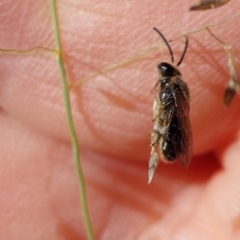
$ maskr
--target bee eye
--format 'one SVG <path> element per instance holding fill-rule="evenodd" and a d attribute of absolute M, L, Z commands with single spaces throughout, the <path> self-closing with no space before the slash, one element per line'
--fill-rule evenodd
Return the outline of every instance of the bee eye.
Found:
<path fill-rule="evenodd" d="M 167 74 L 169 71 L 168 67 L 166 63 L 160 63 L 160 65 L 159 63 L 157 67 L 159 71 L 159 72 L 162 76 L 166 76 L 170 74 Z"/>
<path fill-rule="evenodd" d="M 157 67 L 161 76 L 163 77 L 168 76 L 172 76 L 170 77 L 177 75 L 181 75 L 179 71 L 174 67 L 170 64 L 165 62 L 161 62 Z"/>

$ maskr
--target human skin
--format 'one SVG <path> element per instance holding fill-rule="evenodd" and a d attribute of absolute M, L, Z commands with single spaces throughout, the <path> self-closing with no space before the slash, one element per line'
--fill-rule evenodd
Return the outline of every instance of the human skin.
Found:
<path fill-rule="evenodd" d="M 158 78 L 156 66 L 159 61 L 170 61 L 170 56 L 166 49 L 152 52 L 142 59 L 102 75 L 95 77 L 83 85 L 71 90 L 71 95 L 73 116 L 81 150 L 81 161 L 86 182 L 88 202 L 94 232 L 96 239 L 144 239 L 212 239 L 239 239 L 240 235 L 240 148 L 239 125 L 240 111 L 239 96 L 236 96 L 228 110 L 223 104 L 223 93 L 229 78 L 227 63 L 227 55 L 219 44 L 205 31 L 189 36 L 189 48 L 185 58 L 179 69 L 190 89 L 191 101 L 191 118 L 193 138 L 193 158 L 188 170 L 181 168 L 176 164 L 170 165 L 159 164 L 151 185 L 147 185 L 150 134 L 152 126 L 152 109 L 153 97 L 151 90 Z M 0 239 L 16 240 L 21 239 L 64 239 L 73 240 L 86 238 L 79 201 L 78 185 L 72 155 L 72 151 L 63 100 L 59 69 L 54 55 L 40 50 L 27 55 L 1 54 L 0 63 L 0 134 Z M 58 1 L 59 23 L 65 64 L 69 83 L 80 80 L 94 72 L 133 57 L 151 47 L 163 42 L 151 27 L 158 27 L 168 39 L 208 23 L 216 22 L 233 15 L 239 7 L 236 0 L 218 9 L 201 12 L 187 12 L 194 1 L 140 1 L 97 1 L 80 2 L 75 0 L 69 1 Z M 49 1 L 30 1 L 2 0 L 0 10 L 0 48 L 24 50 L 39 46 L 54 48 L 54 39 Z M 235 54 L 239 55 L 239 16 L 236 20 L 211 29 L 215 34 L 225 42 L 233 47 Z M 183 49 L 184 41 L 171 42 L 177 63 Z"/>

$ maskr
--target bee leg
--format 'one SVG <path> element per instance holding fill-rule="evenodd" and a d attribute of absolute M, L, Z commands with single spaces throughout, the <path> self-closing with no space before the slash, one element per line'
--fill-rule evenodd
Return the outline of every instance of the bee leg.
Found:
<path fill-rule="evenodd" d="M 157 124 L 154 124 L 154 127 L 152 131 L 150 136 L 151 140 L 151 142 L 150 146 L 152 147 L 157 143 L 158 143 L 159 140 L 161 136 L 158 130 L 158 128 L 159 128 Z"/>
<path fill-rule="evenodd" d="M 154 175 L 154 174 L 159 162 L 159 158 L 158 153 L 154 150 L 153 149 L 155 148 L 152 148 L 151 155 L 149 161 L 148 179 L 148 184 L 150 184 L 150 182 L 151 182 Z"/>
<path fill-rule="evenodd" d="M 158 165 L 159 161 L 158 149 L 160 138 L 161 140 L 161 135 L 157 130 L 156 128 L 158 128 L 155 124 L 154 127 L 151 133 L 151 150 L 149 162 L 148 180 L 148 184 L 150 183 L 153 177 L 155 171 Z"/>
<path fill-rule="evenodd" d="M 152 90 L 151 89 L 151 93 L 155 93 L 154 92 L 159 84 L 159 79 L 155 84 Z"/>

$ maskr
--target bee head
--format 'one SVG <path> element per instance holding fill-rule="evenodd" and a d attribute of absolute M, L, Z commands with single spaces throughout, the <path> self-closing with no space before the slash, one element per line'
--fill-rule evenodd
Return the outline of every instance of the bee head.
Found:
<path fill-rule="evenodd" d="M 170 64 L 166 62 L 163 62 L 159 63 L 157 67 L 161 76 L 164 77 L 169 77 L 178 76 L 176 75 L 181 76 L 181 74 L 175 67 Z"/>

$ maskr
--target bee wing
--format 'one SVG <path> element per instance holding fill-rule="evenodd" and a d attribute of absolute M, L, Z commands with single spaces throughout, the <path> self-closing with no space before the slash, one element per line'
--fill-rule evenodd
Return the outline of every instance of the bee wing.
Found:
<path fill-rule="evenodd" d="M 189 112 L 190 108 L 189 103 L 189 93 L 188 88 L 185 82 L 183 82 L 180 77 L 178 80 L 180 89 L 181 90 L 176 92 L 176 99 L 178 111 L 178 116 L 179 126 L 178 130 L 181 137 L 181 144 L 180 142 L 182 152 L 179 156 L 177 161 L 180 166 L 184 167 L 188 167 L 192 158 L 192 137 L 191 126 L 189 118 Z"/>

